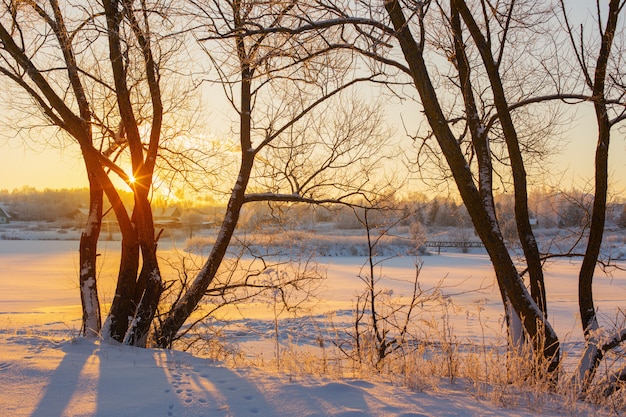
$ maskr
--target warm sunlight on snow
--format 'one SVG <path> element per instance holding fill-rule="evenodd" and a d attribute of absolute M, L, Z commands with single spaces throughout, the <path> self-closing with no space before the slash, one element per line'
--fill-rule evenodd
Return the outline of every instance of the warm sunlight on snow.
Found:
<path fill-rule="evenodd" d="M 462 382 L 439 381 L 436 393 L 420 393 L 372 376 L 366 379 L 354 378 L 351 370 L 341 376 L 273 372 L 243 365 L 233 367 L 177 351 L 141 349 L 79 339 L 63 340 L 78 335 L 81 313 L 76 283 L 77 255 L 75 241 L 0 241 L 0 259 L 4 268 L 0 272 L 0 376 L 3 384 L 0 400 L 4 412 L 16 417 L 73 416 L 127 417 L 178 416 L 419 416 L 532 416 L 538 414 L 521 399 L 520 408 L 508 404 L 506 409 L 494 406 L 491 401 L 478 399 L 467 393 Z M 502 330 L 502 308 L 487 257 L 481 254 L 448 254 L 425 256 L 420 280 L 423 290 L 439 286 L 451 299 L 446 319 L 460 342 L 500 338 Z M 284 340 L 283 349 L 312 349 L 330 319 L 340 329 L 342 320 L 348 320 L 360 282 L 357 278 L 363 259 L 358 257 L 323 257 L 319 260 L 328 273 L 328 278 L 317 295 L 319 300 L 298 318 L 285 314 L 278 323 L 282 331 L 290 333 L 289 344 Z M 228 343 L 237 344 L 247 358 L 271 360 L 274 347 L 272 309 L 268 303 L 255 303 L 218 314 L 231 320 L 220 332 Z M 564 349 L 576 349 L 581 336 L 576 323 L 576 287 L 571 284 L 573 263 L 561 261 L 548 268 L 551 314 L 559 332 L 569 338 Z M 381 285 L 399 296 L 410 287 L 406 281 L 414 275 L 413 258 L 405 257 L 386 261 Z M 116 272 L 114 258 L 119 255 L 119 242 L 105 242 L 101 249 L 100 288 L 105 308 L 113 293 Z M 626 277 L 617 275 L 611 278 L 599 279 L 596 289 L 599 309 L 607 313 L 626 292 Z M 558 404 L 543 403 L 542 415 L 558 415 Z M 422 318 L 440 322 L 442 310 L 434 310 Z M 178 253 L 172 248 L 163 251 L 163 257 L 174 258 Z"/>
<path fill-rule="evenodd" d="M 614 416 L 626 414 L 626 146 L 626 71 L 621 70 L 626 53 L 626 0 L 494 1 L 485 0 L 285 1 L 49 1 L 5 1 L 0 30 L 0 309 L 0 417 L 449 417 Z"/>

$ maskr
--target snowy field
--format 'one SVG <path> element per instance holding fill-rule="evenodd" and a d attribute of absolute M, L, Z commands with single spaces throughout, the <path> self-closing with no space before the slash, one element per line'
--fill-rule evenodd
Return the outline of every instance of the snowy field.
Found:
<path fill-rule="evenodd" d="M 212 325 L 220 330 L 222 341 L 241 353 L 242 363 L 216 361 L 182 352 L 132 348 L 76 338 L 80 325 L 80 303 L 77 286 L 77 241 L 17 241 L 0 241 L 0 383 L 0 414 L 10 416 L 377 416 L 487 416 L 590 415 L 601 413 L 584 404 L 565 408 L 561 399 L 538 401 L 529 393 L 496 401 L 460 380 L 443 379 L 424 388 L 410 390 L 401 383 L 372 375 L 367 376 L 333 372 L 326 374 L 276 370 L 269 366 L 251 366 L 252 362 L 269 362 L 275 349 L 274 309 L 268 302 L 222 311 Z M 492 270 L 485 254 L 444 253 L 424 257 L 419 283 L 426 292 L 438 286 L 449 301 L 447 305 L 423 306 L 417 321 L 430 324 L 432 333 L 444 320 L 457 344 L 485 344 L 496 346 L 503 343 L 502 309 Z M 278 317 L 279 349 L 314 347 L 350 321 L 356 295 L 364 289 L 358 276 L 364 257 L 318 257 L 327 278 L 316 293 L 316 301 L 293 317 L 285 313 Z M 577 318 L 576 294 L 578 262 L 559 261 L 548 265 L 546 278 L 550 319 L 564 344 L 564 352 L 574 358 L 582 339 Z M 596 305 L 605 323 L 611 323 L 626 302 L 626 272 L 617 271 L 611 276 L 598 275 L 594 286 Z M 406 296 L 415 273 L 412 257 L 392 258 L 383 264 L 379 286 L 395 297 Z M 117 242 L 106 242 L 101 246 L 102 262 L 99 285 L 101 300 L 105 305 L 113 295 Z M 176 257 L 176 250 L 163 250 L 163 257 Z M 164 275 L 174 274 L 164 266 Z"/>

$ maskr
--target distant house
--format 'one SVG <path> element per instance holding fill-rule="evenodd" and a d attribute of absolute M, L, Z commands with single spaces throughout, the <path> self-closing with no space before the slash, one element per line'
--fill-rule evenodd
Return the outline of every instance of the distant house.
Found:
<path fill-rule="evenodd" d="M 11 217 L 1 206 L 0 208 L 0 224 L 5 224 L 9 223 Z"/>
<path fill-rule="evenodd" d="M 80 218 L 81 220 L 85 220 L 88 218 L 89 214 L 89 209 L 85 208 L 79 208 L 72 212 L 72 216 L 75 218 Z"/>
<path fill-rule="evenodd" d="M 162 226 L 180 226 L 180 221 L 181 213 L 178 207 L 164 207 L 154 209 L 153 214 L 153 218 L 155 225 Z"/>

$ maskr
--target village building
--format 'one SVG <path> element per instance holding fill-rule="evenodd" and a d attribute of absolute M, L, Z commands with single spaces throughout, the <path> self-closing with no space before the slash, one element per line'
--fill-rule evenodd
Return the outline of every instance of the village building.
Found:
<path fill-rule="evenodd" d="M 166 227 L 180 227 L 180 222 L 181 212 L 179 208 L 175 207 L 163 207 L 161 208 L 155 208 L 153 212 L 153 218 L 155 226 Z"/>
<path fill-rule="evenodd" d="M 0 206 L 0 224 L 8 224 L 10 221 L 11 216 L 8 213 L 4 208 Z"/>

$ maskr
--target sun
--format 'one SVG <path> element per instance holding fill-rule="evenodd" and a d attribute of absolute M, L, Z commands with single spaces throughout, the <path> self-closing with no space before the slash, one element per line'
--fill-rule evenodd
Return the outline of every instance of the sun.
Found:
<path fill-rule="evenodd" d="M 129 174 L 128 177 L 128 183 L 130 184 L 134 184 L 135 182 L 135 178 L 133 174 Z"/>

